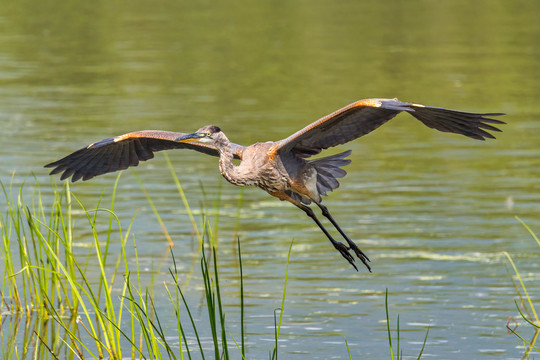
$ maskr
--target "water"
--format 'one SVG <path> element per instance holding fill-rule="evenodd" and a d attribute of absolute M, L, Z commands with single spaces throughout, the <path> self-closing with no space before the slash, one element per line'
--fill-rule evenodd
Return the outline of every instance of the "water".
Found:
<path fill-rule="evenodd" d="M 510 252 L 528 281 L 529 294 L 538 299 L 538 247 L 513 216 L 518 215 L 538 232 L 540 158 L 537 95 L 540 89 L 538 1 L 432 1 L 250 2 L 239 0 L 223 3 L 158 1 L 72 3 L 28 1 L 0 4 L 0 120 L 2 137 L 0 179 L 17 187 L 35 175 L 48 194 L 50 180 L 43 165 L 92 142 L 138 129 L 163 129 L 188 132 L 210 123 L 220 126 L 234 142 L 243 144 L 283 138 L 314 120 L 362 97 L 397 97 L 402 100 L 479 112 L 506 112 L 504 131 L 495 141 L 479 142 L 433 131 L 403 114 L 374 133 L 339 148 L 354 150 L 341 187 L 324 200 L 336 219 L 372 260 L 374 273 L 356 272 L 336 253 L 314 224 L 297 209 L 254 189 L 244 190 L 239 229 L 244 257 L 249 358 L 266 358 L 273 345 L 273 310 L 280 306 L 287 251 L 294 238 L 281 347 L 284 358 L 349 358 L 342 336 L 346 336 L 354 358 L 377 359 L 388 354 L 383 295 L 388 288 L 392 322 L 399 313 L 405 354 L 418 355 L 428 325 L 427 356 L 449 359 L 478 358 L 518 359 L 523 351 L 521 344 L 505 327 L 508 316 L 519 317 L 514 304 L 515 293 L 501 251 Z M 237 332 L 237 277 L 234 236 L 239 189 L 225 182 L 218 174 L 216 159 L 188 151 L 169 152 L 192 206 L 199 212 L 205 186 L 208 207 L 220 194 L 220 263 L 232 333 Z M 125 171 L 119 186 L 115 209 L 125 225 L 139 208 L 134 228 L 141 263 L 162 282 L 168 279 L 167 243 L 133 172 Z M 137 169 L 175 242 L 175 249 L 182 271 L 188 272 L 199 261 L 189 221 L 161 154 Z M 89 209 L 97 203 L 97 197 L 114 183 L 115 175 L 107 175 L 71 188 Z M 77 240 L 83 245 L 91 241 L 82 216 Z M 200 295 L 196 274 L 188 290 L 196 306 Z M 157 299 L 162 312 L 169 311 L 166 298 Z"/>

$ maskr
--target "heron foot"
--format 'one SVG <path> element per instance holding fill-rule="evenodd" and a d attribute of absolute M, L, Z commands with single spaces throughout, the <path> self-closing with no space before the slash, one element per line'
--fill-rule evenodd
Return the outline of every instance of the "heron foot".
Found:
<path fill-rule="evenodd" d="M 354 258 L 349 252 L 350 248 L 343 244 L 343 243 L 336 241 L 332 241 L 333 246 L 338 250 L 343 257 L 353 266 L 356 271 L 358 271 L 357 267 L 354 263 L 355 259 Z M 364 263 L 365 263 L 363 259 L 361 259 Z"/>
<path fill-rule="evenodd" d="M 367 268 L 371 273 L 371 267 L 370 267 L 367 262 L 371 261 L 370 260 L 358 247 L 352 240 L 348 239 L 347 240 L 347 241 L 350 247 L 348 247 L 349 250 L 352 249 L 356 255 L 362 262 Z"/>

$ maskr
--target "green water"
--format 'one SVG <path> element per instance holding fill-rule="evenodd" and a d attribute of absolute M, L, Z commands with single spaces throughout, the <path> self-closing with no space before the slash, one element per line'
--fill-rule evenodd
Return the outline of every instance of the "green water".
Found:
<path fill-rule="evenodd" d="M 347 176 L 325 202 L 338 222 L 371 258 L 374 273 L 354 272 L 311 221 L 297 209 L 254 189 L 244 190 L 239 232 L 243 246 L 250 358 L 267 358 L 273 339 L 273 310 L 280 306 L 287 250 L 294 237 L 282 343 L 283 358 L 348 359 L 342 335 L 346 335 L 354 358 L 379 359 L 388 354 L 384 309 L 384 290 L 389 289 L 391 312 L 400 314 L 405 354 L 418 355 L 427 326 L 431 327 L 425 354 L 444 359 L 486 358 L 519 359 L 523 351 L 520 341 L 505 332 L 507 317 L 515 316 L 514 291 L 500 252 L 509 250 L 527 279 L 532 297 L 539 298 L 538 248 L 514 217 L 518 215 L 540 233 L 540 128 L 537 96 L 540 92 L 540 2 L 534 1 L 274 1 L 117 1 L 28 1 L 0 3 L 0 124 L 2 137 L 0 179 L 17 187 L 34 174 L 45 187 L 51 181 L 42 165 L 94 141 L 135 130 L 156 129 L 189 132 L 209 123 L 220 126 L 232 141 L 243 144 L 284 138 L 309 123 L 359 98 L 386 97 L 476 112 L 506 112 L 504 132 L 486 143 L 436 132 L 403 114 L 373 133 L 339 148 L 353 150 Z M 187 150 L 169 153 L 192 206 L 199 212 L 205 189 L 208 207 L 220 194 L 220 260 L 229 304 L 236 304 L 235 217 L 240 191 L 220 178 L 216 160 Z M 158 284 L 168 277 L 167 243 L 132 171 L 123 172 L 115 209 L 126 224 L 139 208 L 134 228 L 141 260 L 148 270 L 157 269 Z M 161 155 L 136 169 L 156 204 L 175 243 L 176 254 L 186 273 L 198 259 L 189 220 Z M 71 186 L 76 195 L 91 209 L 104 189 L 111 189 L 116 176 L 108 175 Z M 78 233 L 80 243 L 91 242 L 85 226 Z M 196 304 L 201 291 L 194 284 L 191 292 Z M 229 318 L 237 317 L 237 309 L 231 306 Z M 166 298 L 158 299 L 166 313 Z"/>

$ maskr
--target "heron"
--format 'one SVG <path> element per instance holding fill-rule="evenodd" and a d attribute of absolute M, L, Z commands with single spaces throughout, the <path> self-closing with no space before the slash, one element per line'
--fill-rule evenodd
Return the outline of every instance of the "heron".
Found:
<path fill-rule="evenodd" d="M 494 124 L 506 123 L 489 117 L 504 115 L 503 113 L 473 113 L 401 101 L 394 99 L 375 98 L 356 101 L 310 124 L 286 138 L 278 141 L 270 141 L 244 146 L 231 142 L 219 126 L 207 125 L 192 133 L 185 133 L 155 130 L 136 131 L 98 141 L 44 166 L 53 168 L 49 175 L 61 173 L 61 180 L 71 177 L 71 181 L 88 180 L 96 176 L 128 168 L 154 157 L 154 152 L 171 149 L 189 149 L 219 157 L 219 170 L 227 181 L 238 186 L 254 186 L 283 201 L 288 201 L 303 211 L 312 219 L 339 253 L 357 270 L 354 254 L 371 273 L 369 258 L 342 229 L 322 202 L 322 197 L 339 187 L 338 180 L 347 174 L 342 167 L 350 163 L 350 150 L 324 157 L 310 158 L 328 148 L 344 144 L 372 132 L 401 112 L 408 113 L 428 127 L 444 132 L 459 134 L 476 140 L 495 139 L 491 132 L 501 132 Z M 334 227 L 346 243 L 335 240 L 310 207 L 311 203 L 317 204 L 324 216 Z M 233 159 L 241 160 L 238 165 L 233 164 Z"/>

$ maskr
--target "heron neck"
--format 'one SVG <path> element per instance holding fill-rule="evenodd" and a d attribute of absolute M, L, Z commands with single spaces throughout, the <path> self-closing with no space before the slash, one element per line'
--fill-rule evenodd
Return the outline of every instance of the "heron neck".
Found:
<path fill-rule="evenodd" d="M 234 156 L 231 146 L 229 141 L 225 141 L 217 147 L 220 153 L 219 164 L 220 171 L 224 178 L 231 183 L 235 185 L 242 186 L 246 185 L 246 183 L 240 179 L 237 167 L 233 164 L 232 160 Z"/>

